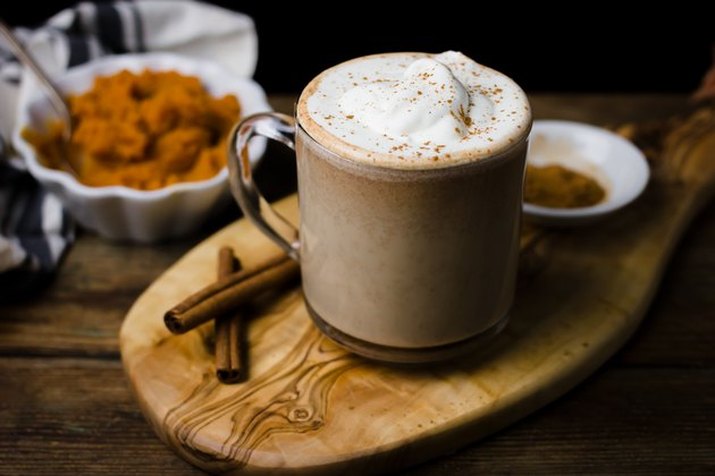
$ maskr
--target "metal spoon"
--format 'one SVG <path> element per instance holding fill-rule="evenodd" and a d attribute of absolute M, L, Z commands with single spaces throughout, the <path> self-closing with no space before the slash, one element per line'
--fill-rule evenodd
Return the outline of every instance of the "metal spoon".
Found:
<path fill-rule="evenodd" d="M 0 19 L 0 33 L 7 41 L 11 51 L 18 58 L 22 64 L 30 69 L 34 74 L 46 92 L 52 106 L 65 124 L 63 131 L 63 137 L 66 142 L 70 142 L 72 122 L 69 109 L 62 96 L 61 92 L 48 75 L 19 41 L 9 27 Z M 67 158 L 63 159 L 69 172 L 78 177 L 78 172 Z"/>

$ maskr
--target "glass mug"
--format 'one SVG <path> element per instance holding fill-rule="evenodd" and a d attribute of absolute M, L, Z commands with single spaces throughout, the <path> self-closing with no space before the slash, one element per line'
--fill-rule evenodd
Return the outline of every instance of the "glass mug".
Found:
<path fill-rule="evenodd" d="M 352 161 L 310 135 L 296 117 L 267 112 L 249 117 L 236 126 L 229 140 L 229 175 L 232 192 L 246 216 L 291 257 L 300 262 L 305 305 L 314 323 L 329 338 L 350 351 L 369 358 L 398 363 L 414 363 L 444 360 L 476 349 L 506 325 L 513 300 L 518 260 L 521 205 L 528 130 L 505 151 L 469 163 L 431 169 L 408 170 Z M 253 180 L 248 155 L 248 142 L 257 135 L 276 140 L 296 150 L 300 215 L 300 231 L 278 215 L 262 197 Z"/>

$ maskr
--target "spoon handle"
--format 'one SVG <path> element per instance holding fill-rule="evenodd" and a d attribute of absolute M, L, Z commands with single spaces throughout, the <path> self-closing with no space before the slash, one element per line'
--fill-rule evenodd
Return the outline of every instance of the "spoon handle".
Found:
<path fill-rule="evenodd" d="M 65 138 L 69 138 L 71 131 L 71 117 L 66 104 L 58 88 L 41 67 L 37 63 L 27 49 L 19 42 L 17 38 L 8 26 L 0 19 L 0 34 L 7 40 L 9 48 L 22 64 L 30 68 L 42 85 L 46 91 L 53 107 L 67 126 L 64 131 Z"/>

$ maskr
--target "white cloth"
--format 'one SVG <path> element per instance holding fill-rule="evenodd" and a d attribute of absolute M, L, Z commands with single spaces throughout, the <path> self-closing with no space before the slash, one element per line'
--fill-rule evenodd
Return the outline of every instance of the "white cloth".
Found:
<path fill-rule="evenodd" d="M 33 30 L 18 28 L 15 32 L 23 44 L 50 75 L 60 75 L 68 68 L 104 55 L 150 51 L 166 51 L 216 61 L 238 76 L 249 77 L 253 75 L 258 57 L 257 37 L 252 18 L 212 5 L 186 0 L 136 0 L 101 3 L 82 2 L 53 16 L 43 27 Z M 16 292 L 11 285 L 26 286 L 39 281 L 31 275 L 40 273 L 46 275 L 54 270 L 73 238 L 73 225 L 55 197 L 42 191 L 31 178 L 18 170 L 23 168 L 20 160 L 13 158 L 14 171 L 0 160 L 0 299 Z M 5 46 L 0 37 L 0 133 L 7 143 L 12 133 L 18 106 L 38 87 L 30 71 L 25 71 Z"/>

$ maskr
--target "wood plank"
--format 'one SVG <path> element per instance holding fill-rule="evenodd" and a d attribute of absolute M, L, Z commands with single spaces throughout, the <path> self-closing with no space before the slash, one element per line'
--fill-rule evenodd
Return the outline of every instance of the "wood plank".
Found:
<path fill-rule="evenodd" d="M 535 119 L 561 119 L 579 121 L 602 125 L 607 124 L 616 124 L 628 122 L 655 121 L 665 119 L 683 111 L 683 107 L 687 102 L 687 96 L 680 94 L 564 94 L 542 94 L 529 95 Z"/>
<path fill-rule="evenodd" d="M 123 363 L 143 411 L 160 437 L 185 459 L 209 471 L 232 472 L 380 472 L 410 465 L 458 448 L 503 427 L 555 399 L 600 366 L 634 332 L 652 298 L 674 247 L 694 215 L 715 192 L 715 113 L 710 109 L 697 112 L 671 132 L 660 154 L 653 160 L 650 185 L 638 203 L 596 227 L 568 230 L 525 230 L 536 235 L 536 244 L 522 251 L 522 277 L 509 326 L 483 354 L 444 366 L 404 370 L 357 359 L 323 338 L 312 325 L 298 290 L 288 292 L 264 308 L 257 308 L 248 336 L 253 351 L 249 381 L 230 387 L 217 384 L 206 332 L 197 331 L 172 337 L 163 325 L 162 314 L 177 301 L 215 280 L 215 258 L 218 248 L 232 245 L 247 267 L 278 252 L 275 246 L 245 219 L 230 225 L 194 248 L 151 285 L 130 310 L 119 334 Z M 275 205 L 290 221 L 297 220 L 297 199 L 294 195 Z"/>
<path fill-rule="evenodd" d="M 31 302 L 0 306 L 0 355 L 59 355 L 118 356 L 118 331 L 126 312 L 139 294 L 167 267 L 193 245 L 198 238 L 156 247 L 119 246 L 85 233 L 74 246 L 53 283 Z M 631 342 L 618 357 L 623 365 L 664 365 L 694 366 L 715 365 L 715 355 L 712 351 L 715 320 L 709 310 L 715 309 L 715 255 L 715 204 L 711 204 L 686 234 L 682 245 L 667 270 L 664 281 L 644 323 Z"/>
<path fill-rule="evenodd" d="M 201 474 L 167 449 L 154 435 L 141 414 L 127 387 L 120 364 L 115 360 L 76 359 L 14 358 L 0 358 L 0 387 L 2 394 L 0 409 L 0 460 L 4 474 Z"/>
<path fill-rule="evenodd" d="M 252 323 L 251 344 L 254 351 L 250 381 L 233 387 L 216 386 L 205 337 L 198 332 L 179 337 L 168 337 L 161 321 L 162 311 L 201 284 L 213 280 L 212 257 L 221 245 L 231 244 L 250 261 L 271 252 L 244 222 L 231 226 L 194 249 L 148 290 L 131 309 L 121 333 L 122 356 L 141 405 L 158 434 L 190 462 L 212 471 L 273 469 L 317 471 L 324 465 L 339 471 L 382 471 L 423 460 L 428 456 L 459 448 L 469 439 L 484 435 L 511 422 L 560 394 L 600 364 L 635 327 L 675 235 L 662 215 L 654 215 L 628 234 L 622 227 L 610 231 L 619 241 L 604 241 L 609 231 L 594 237 L 575 234 L 552 236 L 558 254 L 548 253 L 549 268 L 518 296 L 513 320 L 503 340 L 486 359 L 484 367 L 477 361 L 449 368 L 404 372 L 358 361 L 318 337 L 293 293 Z M 294 404 L 309 416 L 305 428 L 290 416 Z M 295 403 L 286 403 L 280 389 L 295 385 Z M 337 423 L 346 419 L 362 422 L 358 434 Z M 663 211 L 670 217 L 683 216 L 684 208 L 670 206 Z M 286 412 L 286 421 L 265 416 Z M 263 420 L 267 422 L 252 429 L 254 419 Z M 295 202 L 282 202 L 284 213 Z M 399 420 L 401 424 L 388 432 L 384 430 Z M 647 257 L 654 248 L 662 251 L 659 255 Z M 314 375 L 303 382 L 299 375 Z M 308 397 L 320 394 L 318 401 Z"/>
<path fill-rule="evenodd" d="M 109 474 L 126 473 L 173 474 L 202 474 L 169 452 L 153 434 L 130 397 L 118 363 L 116 334 L 123 314 L 143 288 L 201 238 L 138 250 L 133 246 L 118 246 L 82 233 L 55 281 L 42 294 L 17 306 L 0 305 L 0 355 L 42 355 L 36 359 L 0 358 L 0 460 L 3 474 Z M 712 315 L 713 303 L 715 208 L 713 203 L 688 231 L 642 326 L 631 341 L 606 368 L 564 398 L 509 428 L 460 452 L 422 466 L 407 474 L 492 473 L 550 474 L 559 473 L 683 473 L 706 474 L 714 472 L 712 453 L 712 375 L 715 340 Z M 679 109 L 683 95 L 531 95 L 537 118 L 566 118 L 601 124 L 668 116 Z M 294 191 L 290 176 L 293 165 L 290 155 L 278 147 L 264 161 L 257 174 L 273 199 Z M 277 97 L 273 107 L 290 113 L 294 96 Z M 237 217 L 236 210 L 228 211 L 206 235 Z M 77 404 L 62 402 L 59 408 L 44 410 L 65 395 Z M 50 358 L 63 355 L 77 356 L 81 359 Z M 45 428 L 54 429 L 54 434 L 43 433 Z M 612 408 L 613 401 L 621 402 L 620 407 Z M 639 404 L 632 410 L 627 402 Z M 79 422 L 81 430 L 71 430 Z M 123 259 L 126 252 L 134 258 Z"/>
<path fill-rule="evenodd" d="M 619 366 L 665 366 L 715 368 L 715 292 L 715 225 L 715 203 L 709 206 L 696 221 L 684 238 L 666 270 L 664 279 L 644 321 L 629 343 L 616 358 Z"/>
<path fill-rule="evenodd" d="M 117 330 L 126 311 L 139 294 L 165 269 L 195 244 L 239 216 L 238 208 L 232 206 L 210 222 L 200 235 L 158 246 L 124 245 L 108 242 L 88 233 L 83 233 L 70 251 L 55 280 L 35 298 L 12 305 L 0 305 L 0 355 L 117 355 Z M 530 97 L 537 117 L 555 117 L 596 122 L 616 122 L 664 117 L 683 107 L 684 95 L 561 95 L 537 94 Z M 271 200 L 280 199 L 295 190 L 294 162 L 289 152 L 279 145 L 272 144 L 256 174 L 256 180 Z M 276 110 L 291 113 L 295 100 L 295 95 L 279 95 L 271 98 L 271 104 Z M 687 338 L 692 321 L 700 322 L 696 315 L 683 326 L 672 326 L 678 342 Z M 707 267 L 707 257 L 696 255 L 693 260 L 701 260 Z M 702 325 L 706 327 L 711 320 L 703 319 Z M 700 348 L 696 346 L 688 349 L 693 352 Z M 705 271 L 705 278 L 713 275 Z"/>
<path fill-rule="evenodd" d="M 135 298 L 167 267 L 189 248 L 197 239 L 165 245 L 159 250 L 153 246 L 124 245 L 108 242 L 90 234 L 83 234 L 71 249 L 53 282 L 30 302 L 20 302 L 0 307 L 0 355 L 99 355 L 118 356 L 117 332 L 127 310 Z"/>
<path fill-rule="evenodd" d="M 715 468 L 712 455 L 715 372 L 711 369 L 636 368 L 624 369 L 609 365 L 561 399 L 503 431 L 454 454 L 417 467 L 403 474 L 418 476 L 446 474 L 614 474 L 709 474 Z M 142 474 L 191 475 L 204 473 L 184 462 L 161 443 L 143 418 L 129 391 L 119 363 L 93 359 L 6 358 L 0 358 L 0 458 L 3 474 Z"/>
<path fill-rule="evenodd" d="M 715 372 L 711 369 L 623 369 L 607 366 L 563 398 L 490 438 L 463 451 L 405 472 L 406 476 L 425 476 L 433 474 L 525 474 L 535 475 L 572 474 L 711 474 L 715 468 L 712 451 L 715 398 L 711 390 L 715 385 Z"/>

